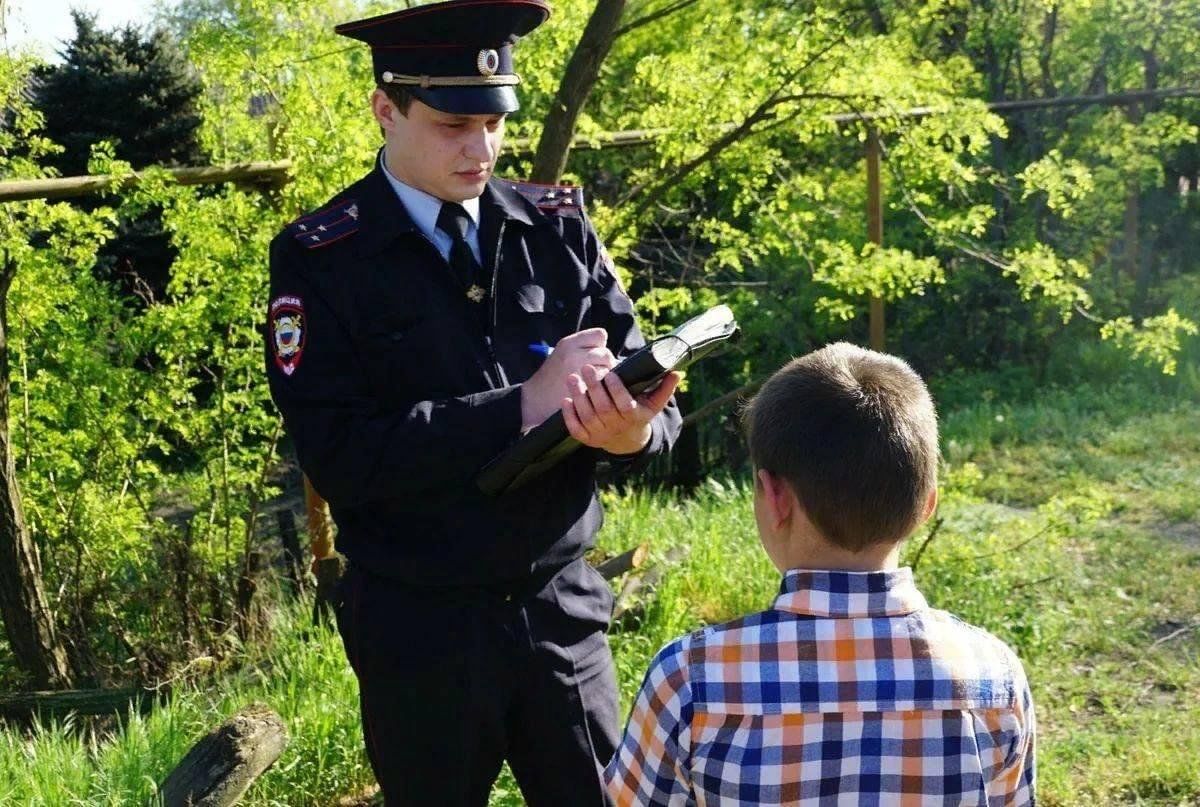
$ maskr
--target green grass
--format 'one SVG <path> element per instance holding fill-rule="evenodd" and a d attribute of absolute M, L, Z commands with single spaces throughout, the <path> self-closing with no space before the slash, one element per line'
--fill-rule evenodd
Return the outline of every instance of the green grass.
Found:
<path fill-rule="evenodd" d="M 1103 389 L 1048 390 L 1015 405 L 989 395 L 943 414 L 945 464 L 940 527 L 921 557 L 916 580 L 932 603 L 987 628 L 1015 646 L 1027 666 L 1038 708 L 1040 793 L 1043 804 L 1200 804 L 1200 527 L 1197 523 L 1200 458 L 1200 404 L 1177 394 L 1115 384 Z M 304 615 L 281 614 L 272 643 L 239 672 L 178 689 L 170 705 L 95 740 L 67 726 L 46 726 L 28 734 L 0 732 L 0 804 L 120 804 L 141 802 L 196 738 L 239 707 L 261 700 L 287 719 L 291 741 L 281 760 L 253 787 L 247 804 L 333 804 L 338 796 L 362 791 L 372 781 L 360 748 L 355 685 L 335 635 L 322 630 L 303 640 Z M 609 516 L 599 546 L 607 554 L 647 541 L 658 558 L 677 545 L 690 547 L 688 556 L 664 581 L 639 630 L 611 636 L 625 710 L 651 656 L 662 644 L 699 625 L 762 609 L 774 596 L 778 580 L 755 538 L 747 491 L 740 483 L 713 481 L 689 500 L 644 494 L 606 495 Z M 521 804 L 510 776 L 503 777 L 492 799 L 495 805 Z M 905 550 L 911 563 L 929 533 L 923 529 Z"/>

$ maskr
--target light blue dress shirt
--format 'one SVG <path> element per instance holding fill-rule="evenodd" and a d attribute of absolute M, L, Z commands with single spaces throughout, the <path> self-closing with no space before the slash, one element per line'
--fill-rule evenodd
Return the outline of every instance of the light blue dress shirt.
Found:
<path fill-rule="evenodd" d="M 416 225 L 426 237 L 432 241 L 444 259 L 448 261 L 452 240 L 449 235 L 438 229 L 436 225 L 443 201 L 432 195 L 411 186 L 393 176 L 388 169 L 381 153 L 379 157 L 380 165 L 387 179 Z M 460 202 L 468 216 L 468 230 L 466 238 L 477 262 L 482 266 L 482 259 L 479 243 L 479 219 L 480 203 L 478 197 Z"/>

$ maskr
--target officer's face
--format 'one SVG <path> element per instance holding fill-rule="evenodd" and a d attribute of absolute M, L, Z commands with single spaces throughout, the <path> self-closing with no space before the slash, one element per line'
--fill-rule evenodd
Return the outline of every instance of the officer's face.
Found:
<path fill-rule="evenodd" d="M 492 173 L 503 139 L 505 115 L 457 115 L 441 112 L 415 99 L 406 114 L 401 115 L 381 91 L 376 90 L 372 100 L 376 117 L 386 134 L 386 156 L 388 168 L 400 180 L 443 200 L 458 202 L 480 196 Z"/>

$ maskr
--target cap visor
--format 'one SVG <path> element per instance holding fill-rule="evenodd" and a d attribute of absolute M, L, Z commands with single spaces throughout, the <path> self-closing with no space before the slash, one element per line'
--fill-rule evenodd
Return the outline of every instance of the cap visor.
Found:
<path fill-rule="evenodd" d="M 505 114 L 519 110 L 519 105 L 515 91 L 512 86 L 470 87 L 449 87 L 427 88 L 409 86 L 405 88 L 416 98 L 431 107 L 446 113 L 467 115 L 486 114 Z"/>

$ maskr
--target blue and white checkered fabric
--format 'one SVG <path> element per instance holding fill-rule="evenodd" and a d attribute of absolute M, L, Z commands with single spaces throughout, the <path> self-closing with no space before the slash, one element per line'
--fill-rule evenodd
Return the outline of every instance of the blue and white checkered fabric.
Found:
<path fill-rule="evenodd" d="M 1020 662 L 1008 647 L 991 635 L 927 605 L 907 568 L 884 572 L 789 571 L 773 609 L 695 632 L 666 646 L 654 660 L 636 700 L 622 742 L 605 775 L 609 793 L 618 805 L 718 805 L 747 804 L 894 805 L 923 804 L 1001 805 L 1033 804 L 1035 783 L 1034 716 L 1031 693 Z"/>

